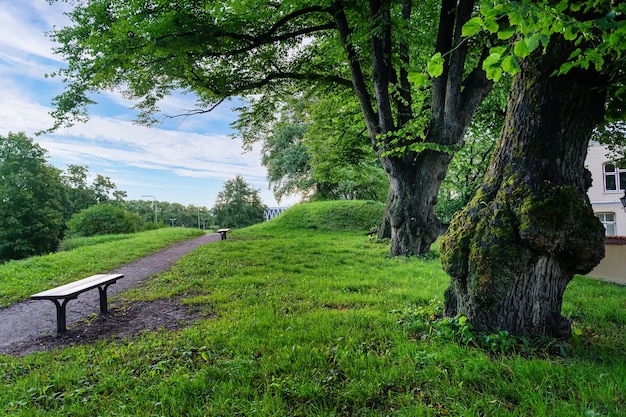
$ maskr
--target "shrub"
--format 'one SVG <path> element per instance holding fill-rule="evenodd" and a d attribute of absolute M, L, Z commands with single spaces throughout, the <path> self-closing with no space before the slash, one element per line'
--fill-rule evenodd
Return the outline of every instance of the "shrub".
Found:
<path fill-rule="evenodd" d="M 142 230 L 144 222 L 139 215 L 129 213 L 119 206 L 110 204 L 100 204 L 85 209 L 73 216 L 67 224 L 68 228 L 66 232 L 66 237 L 83 237 L 99 235 L 114 234 L 133 233 Z"/>

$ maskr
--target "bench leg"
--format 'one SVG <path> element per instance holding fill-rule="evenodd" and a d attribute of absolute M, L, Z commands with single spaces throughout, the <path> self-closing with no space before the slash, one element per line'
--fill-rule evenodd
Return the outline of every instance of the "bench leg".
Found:
<path fill-rule="evenodd" d="M 108 314 L 108 308 L 107 291 L 109 286 L 116 282 L 112 282 L 101 286 L 98 286 L 100 303 L 100 311 L 102 315 L 104 315 Z"/>
<path fill-rule="evenodd" d="M 57 333 L 62 333 L 66 332 L 66 306 L 70 299 L 65 299 L 61 302 L 55 299 L 50 300 L 55 304 L 56 308 L 57 322 Z"/>
<path fill-rule="evenodd" d="M 221 236 L 221 240 L 226 240 L 226 236 L 227 232 L 220 232 Z"/>

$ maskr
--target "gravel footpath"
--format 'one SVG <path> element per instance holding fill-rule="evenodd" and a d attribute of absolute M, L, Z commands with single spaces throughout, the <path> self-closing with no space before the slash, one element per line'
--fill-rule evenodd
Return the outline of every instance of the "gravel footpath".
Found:
<path fill-rule="evenodd" d="M 68 330 L 65 334 L 56 335 L 56 308 L 52 302 L 45 300 L 29 300 L 17 303 L 5 308 L 0 308 L 0 354 L 20 355 L 36 351 L 56 348 L 79 343 L 84 343 L 112 336 L 119 339 L 144 330 L 150 330 L 160 327 L 172 328 L 183 324 L 183 318 L 189 316 L 187 309 L 180 305 L 179 300 L 157 300 L 157 302 L 142 302 L 116 308 L 109 299 L 109 307 L 111 314 L 92 325 L 82 320 L 99 312 L 99 300 L 98 293 L 95 289 L 80 295 L 78 299 L 69 301 L 66 308 Z M 206 243 L 220 241 L 220 234 L 207 234 L 197 238 L 178 243 L 153 254 L 105 273 L 124 273 L 124 277 L 108 288 L 108 295 L 112 296 L 137 285 L 150 276 L 169 269 L 174 262 L 192 250 Z"/>

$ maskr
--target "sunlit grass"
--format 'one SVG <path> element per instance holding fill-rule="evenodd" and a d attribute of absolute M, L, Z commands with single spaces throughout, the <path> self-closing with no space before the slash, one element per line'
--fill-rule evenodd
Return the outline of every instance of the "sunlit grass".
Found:
<path fill-rule="evenodd" d="M 365 231 L 352 226 L 333 232 L 330 220 L 322 231 L 309 227 L 297 230 L 295 219 L 287 216 L 285 228 L 279 221 L 231 232 L 227 241 L 203 246 L 178 262 L 173 269 L 124 296 L 129 302 L 178 295 L 187 303 L 202 307 L 207 317 L 184 330 L 149 332 L 119 343 L 108 342 L 0 360 L 0 380 L 6 386 L 0 392 L 0 411 L 17 416 L 47 415 L 204 416 L 624 416 L 626 400 L 626 364 L 623 345 L 626 288 L 578 277 L 567 290 L 564 310 L 581 331 L 562 357 L 544 353 L 501 354 L 470 347 L 437 333 L 441 330 L 427 320 L 418 325 L 406 319 L 416 310 L 428 312 L 442 297 L 448 281 L 437 259 L 389 258 L 387 245 L 370 241 Z M 322 213 L 326 208 L 314 205 L 313 210 Z"/>

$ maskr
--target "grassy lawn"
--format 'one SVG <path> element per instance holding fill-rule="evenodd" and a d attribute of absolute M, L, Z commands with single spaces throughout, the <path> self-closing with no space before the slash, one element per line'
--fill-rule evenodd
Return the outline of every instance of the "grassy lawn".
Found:
<path fill-rule="evenodd" d="M 0 355 L 0 414 L 20 416 L 487 416 L 620 416 L 626 414 L 626 288 L 577 276 L 565 294 L 564 313 L 574 322 L 575 338 L 556 355 L 550 341 L 525 341 L 494 334 L 479 347 L 467 338 L 462 321 L 443 321 L 437 316 L 447 280 L 436 256 L 421 258 L 388 258 L 388 245 L 371 241 L 365 234 L 379 216 L 381 207 L 375 203 L 347 202 L 296 206 L 272 221 L 245 229 L 232 231 L 227 241 L 203 246 L 180 260 L 171 271 L 158 276 L 145 287 L 123 295 L 127 300 L 147 300 L 162 297 L 183 296 L 186 303 L 202 306 L 208 318 L 180 331 L 148 332 L 120 343 L 105 342 L 16 358 Z"/>

